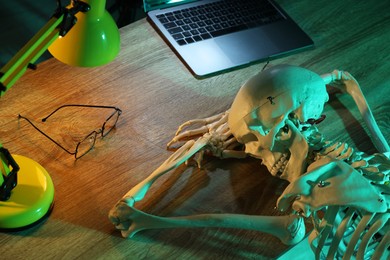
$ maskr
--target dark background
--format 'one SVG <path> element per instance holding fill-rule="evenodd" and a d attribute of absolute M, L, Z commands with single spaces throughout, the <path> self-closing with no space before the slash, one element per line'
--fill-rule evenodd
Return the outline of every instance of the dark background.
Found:
<path fill-rule="evenodd" d="M 57 0 L 9 0 L 7 1 L 2 1 L 0 12 L 0 68 L 4 65 L 46 24 L 54 13 L 57 7 Z M 111 13 L 119 28 L 144 17 L 145 15 L 143 11 L 142 0 L 106 0 L 106 9 Z M 52 56 L 47 50 L 42 57 L 38 61 L 38 63 Z M 62 0 L 61 5 L 68 5 L 71 0 Z"/>

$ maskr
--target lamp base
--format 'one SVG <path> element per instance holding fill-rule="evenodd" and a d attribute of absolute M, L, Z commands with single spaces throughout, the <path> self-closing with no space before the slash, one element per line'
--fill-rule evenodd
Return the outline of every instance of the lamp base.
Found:
<path fill-rule="evenodd" d="M 20 167 L 17 177 L 17 186 L 12 190 L 10 198 L 6 201 L 0 201 L 0 230 L 5 231 L 15 231 L 21 229 L 27 228 L 41 220 L 51 212 L 54 199 L 54 186 L 48 173 L 41 165 L 29 158 L 19 155 L 11 155 Z"/>

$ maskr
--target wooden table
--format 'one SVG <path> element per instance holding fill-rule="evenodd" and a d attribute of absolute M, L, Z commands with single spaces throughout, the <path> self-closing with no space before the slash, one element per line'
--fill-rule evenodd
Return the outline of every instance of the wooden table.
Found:
<path fill-rule="evenodd" d="M 165 148 L 179 124 L 190 119 L 209 116 L 227 109 L 242 83 L 262 69 L 263 63 L 203 80 L 195 79 L 153 29 L 144 19 L 121 29 L 122 41 L 121 52 L 114 62 L 100 68 L 78 68 L 67 66 L 53 59 L 40 63 L 37 71 L 28 71 L 5 95 L 0 102 L 0 134 L 3 145 L 13 153 L 30 157 L 45 167 L 52 177 L 55 187 L 55 207 L 47 221 L 25 231 L 0 234 L 0 258 L 5 259 L 97 259 L 258 259 L 275 257 L 288 248 L 271 236 L 256 232 L 230 229 L 187 229 L 142 231 L 132 239 L 124 239 L 107 218 L 110 208 L 132 187 L 159 166 L 172 153 Z M 296 1 L 278 0 L 281 5 L 313 39 L 316 45 L 316 49 L 271 61 L 271 65 L 285 63 L 305 67 L 321 74 L 337 69 L 348 71 L 357 78 L 386 138 L 390 137 L 389 97 L 390 93 L 390 26 L 389 5 L 387 1 L 377 1 L 374 5 L 369 1 Z M 220 160 L 208 158 L 202 169 L 184 166 L 165 176 L 154 185 L 144 201 L 137 206 L 145 211 L 164 216 L 225 212 L 264 215 L 279 215 L 274 208 L 276 199 L 286 184 L 272 178 L 258 160 Z M 95 149 L 77 161 L 46 139 L 24 121 L 18 125 L 17 114 L 22 114 L 35 122 L 45 131 L 71 149 L 76 144 L 67 139 L 76 132 L 85 134 L 101 126 L 105 118 L 105 111 L 85 110 L 67 110 L 45 125 L 38 120 L 59 106 L 68 103 L 81 104 L 114 105 L 123 110 L 116 129 L 106 137 L 97 141 Z M 328 119 L 318 127 L 331 140 L 346 141 L 358 149 L 370 153 L 375 151 L 356 107 L 349 95 L 333 93 L 325 111 Z"/>

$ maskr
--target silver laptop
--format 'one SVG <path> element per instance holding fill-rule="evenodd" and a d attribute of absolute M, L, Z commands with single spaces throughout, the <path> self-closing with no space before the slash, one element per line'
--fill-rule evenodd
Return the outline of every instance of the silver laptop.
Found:
<path fill-rule="evenodd" d="M 201 78 L 261 61 L 265 61 L 308 48 L 313 46 L 313 42 L 307 34 L 272 0 L 200 0 L 196 1 L 180 0 L 144 0 L 144 8 L 150 22 L 194 75 Z"/>

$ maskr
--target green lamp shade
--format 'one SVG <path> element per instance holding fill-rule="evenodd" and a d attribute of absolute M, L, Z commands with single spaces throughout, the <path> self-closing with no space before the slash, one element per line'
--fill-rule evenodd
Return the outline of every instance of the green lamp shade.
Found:
<path fill-rule="evenodd" d="M 120 48 L 120 38 L 119 31 L 115 22 L 105 8 L 106 0 L 83 0 L 83 2 L 88 3 L 91 7 L 89 11 L 76 14 L 77 22 L 65 36 L 57 39 L 49 48 L 50 53 L 57 59 L 64 63 L 74 66 L 87 67 L 91 67 L 103 65 L 113 60 L 119 52 Z"/>

